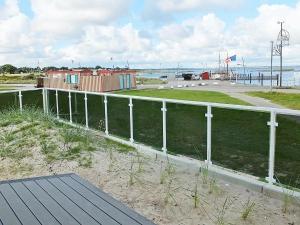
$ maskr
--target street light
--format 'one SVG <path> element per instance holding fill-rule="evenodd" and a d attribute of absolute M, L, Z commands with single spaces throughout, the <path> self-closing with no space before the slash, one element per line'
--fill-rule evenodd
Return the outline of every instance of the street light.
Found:
<path fill-rule="evenodd" d="M 283 30 L 283 25 L 284 21 L 278 21 L 277 24 L 280 24 L 280 31 L 277 38 L 276 55 L 279 55 L 280 57 L 280 88 L 282 85 L 282 73 L 283 55 L 283 48 L 284 46 L 288 46 L 289 44 L 290 35 L 288 31 L 284 29 Z"/>

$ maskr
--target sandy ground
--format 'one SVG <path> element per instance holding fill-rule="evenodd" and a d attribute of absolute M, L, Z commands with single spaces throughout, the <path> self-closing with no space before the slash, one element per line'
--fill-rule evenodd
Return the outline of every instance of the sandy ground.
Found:
<path fill-rule="evenodd" d="M 114 197 L 148 218 L 157 224 L 165 225 L 178 224 L 186 225 L 233 224 L 295 225 L 300 224 L 300 207 L 296 199 L 290 200 L 284 213 L 284 202 L 246 189 L 208 176 L 205 169 L 200 173 L 185 166 L 174 165 L 165 160 L 155 157 L 146 156 L 134 151 L 123 153 L 114 149 L 104 149 L 100 147 L 93 154 L 93 163 L 91 168 L 80 167 L 77 161 L 61 161 L 49 164 L 45 162 L 40 146 L 33 144 L 30 148 L 23 149 L 32 153 L 17 161 L 7 158 L 0 158 L 0 180 L 73 172 L 78 174 Z M 242 220 L 242 212 L 246 209 L 245 205 L 248 201 L 255 205 L 246 220 Z M 103 136 L 97 135 L 98 140 L 104 140 Z"/>

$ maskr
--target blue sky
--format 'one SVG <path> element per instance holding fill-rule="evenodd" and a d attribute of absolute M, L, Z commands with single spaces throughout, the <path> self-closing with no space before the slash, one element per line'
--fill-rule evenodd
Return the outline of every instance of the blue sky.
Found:
<path fill-rule="evenodd" d="M 180 63 L 187 66 L 200 66 L 204 64 L 215 66 L 217 57 L 220 51 L 223 59 L 228 52 L 246 58 L 250 65 L 265 65 L 268 61 L 268 53 L 270 39 L 276 40 L 278 29 L 277 21 L 282 19 L 286 21 L 285 25 L 291 34 L 291 47 L 287 48 L 288 56 L 286 64 L 300 64 L 298 55 L 300 44 L 297 40 L 300 35 L 296 25 L 300 11 L 299 1 L 293 0 L 280 1 L 276 0 L 215 0 L 211 1 L 197 0 L 114 0 L 0 0 L 0 33 L 0 63 L 10 63 L 20 65 L 30 65 L 38 60 L 44 65 L 69 65 L 72 59 L 86 65 L 106 65 L 110 63 L 110 58 L 114 58 L 116 64 L 122 66 L 127 60 L 137 67 L 157 67 L 157 65 L 174 66 Z"/>

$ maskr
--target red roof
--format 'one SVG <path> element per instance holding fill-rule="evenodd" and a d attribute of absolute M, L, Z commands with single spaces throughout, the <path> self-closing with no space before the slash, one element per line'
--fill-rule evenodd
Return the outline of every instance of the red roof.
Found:
<path fill-rule="evenodd" d="M 89 69 L 71 69 L 69 70 L 50 70 L 46 72 L 46 75 L 58 75 L 73 74 L 77 74 L 85 76 L 93 75 L 93 70 Z M 100 69 L 102 70 L 97 70 L 97 75 L 100 76 L 107 76 L 119 74 L 134 74 L 137 72 L 133 70 L 121 69 L 123 70 L 118 70 Z"/>

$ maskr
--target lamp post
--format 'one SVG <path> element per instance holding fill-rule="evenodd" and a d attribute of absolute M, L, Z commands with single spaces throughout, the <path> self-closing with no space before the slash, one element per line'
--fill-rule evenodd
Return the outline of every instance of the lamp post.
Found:
<path fill-rule="evenodd" d="M 283 25 L 284 21 L 279 21 L 276 23 L 280 24 L 280 31 L 277 38 L 277 43 L 275 55 L 279 55 L 280 57 L 280 73 L 279 82 L 280 88 L 282 85 L 282 75 L 283 57 L 283 48 L 284 46 L 288 46 L 289 44 L 290 35 L 288 31 L 284 29 L 283 30 Z"/>
<path fill-rule="evenodd" d="M 271 41 L 271 81 L 270 88 L 272 93 L 272 85 L 273 79 L 272 81 L 273 69 L 273 56 L 274 48 L 273 50 L 274 46 L 274 41 Z"/>
<path fill-rule="evenodd" d="M 282 43 L 283 45 L 282 41 L 282 37 L 283 25 L 284 22 L 282 21 L 278 21 L 278 24 L 280 24 L 280 35 L 279 33 L 280 39 L 280 48 L 279 46 L 280 54 L 280 88 L 282 85 L 282 64 L 283 60 L 282 59 L 283 53 L 282 49 L 283 49 Z"/>

